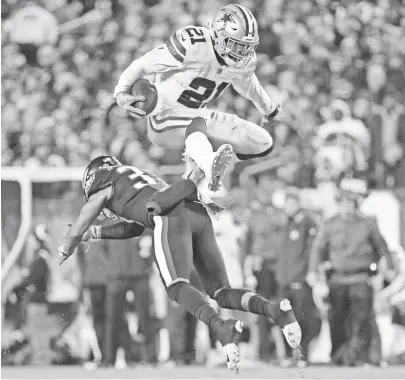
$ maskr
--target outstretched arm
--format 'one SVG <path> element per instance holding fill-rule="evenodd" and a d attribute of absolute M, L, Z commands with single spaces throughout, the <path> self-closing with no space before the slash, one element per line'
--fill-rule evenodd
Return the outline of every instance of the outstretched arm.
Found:
<path fill-rule="evenodd" d="M 57 249 L 62 256 L 60 264 L 62 264 L 74 252 L 78 245 L 82 242 L 84 234 L 86 233 L 90 226 L 95 220 L 104 207 L 109 195 L 110 189 L 108 188 L 98 192 L 91 196 L 86 204 L 82 208 L 77 220 L 69 230 L 64 240 L 64 243 Z"/>
<path fill-rule="evenodd" d="M 142 235 L 146 227 L 134 222 L 121 222 L 112 225 L 100 226 L 91 226 L 89 231 L 90 235 L 89 238 L 94 239 L 117 239 L 121 240 L 133 238 L 138 237 Z"/>
<path fill-rule="evenodd" d="M 276 120 L 280 113 L 281 113 L 281 109 L 280 105 L 273 101 L 264 89 L 260 83 L 255 73 L 253 72 L 248 72 L 242 77 L 238 80 L 232 83 L 233 87 L 238 93 L 247 99 L 253 102 L 262 115 L 269 120 Z"/>

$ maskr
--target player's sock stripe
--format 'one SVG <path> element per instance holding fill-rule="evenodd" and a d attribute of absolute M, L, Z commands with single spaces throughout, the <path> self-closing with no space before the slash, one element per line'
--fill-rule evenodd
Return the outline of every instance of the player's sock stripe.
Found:
<path fill-rule="evenodd" d="M 155 223 L 154 234 L 154 245 L 155 255 L 159 270 L 162 277 L 166 286 L 166 287 L 170 285 L 173 280 L 170 273 L 167 265 L 162 242 L 163 226 L 163 222 L 162 217 L 158 216 L 153 217 Z"/>
<path fill-rule="evenodd" d="M 181 55 L 185 56 L 186 54 L 186 50 L 183 45 L 182 45 L 178 39 L 176 33 L 172 35 L 172 39 L 174 43 L 175 46 Z"/>
<path fill-rule="evenodd" d="M 235 5 L 241 12 L 244 18 L 246 25 L 246 30 L 247 28 L 246 32 L 247 34 L 251 34 L 252 32 L 250 31 L 250 27 L 249 23 L 248 18 L 245 11 L 244 10 L 241 6 L 235 4 Z"/>
<path fill-rule="evenodd" d="M 165 118 L 159 119 L 156 118 L 158 117 L 153 117 L 155 123 L 159 125 L 167 121 L 190 121 L 190 123 L 193 119 L 194 118 L 186 117 L 182 117 L 170 116 Z"/>
<path fill-rule="evenodd" d="M 168 218 L 165 216 L 162 217 L 163 224 L 162 239 L 162 243 L 163 251 L 165 255 L 166 263 L 170 274 L 172 278 L 172 281 L 176 279 L 177 275 L 173 261 L 172 255 L 168 239 L 169 228 L 168 227 Z"/>
<path fill-rule="evenodd" d="M 150 117 L 149 119 L 148 117 L 150 128 L 156 133 L 162 133 L 166 131 L 171 130 L 185 128 L 190 124 L 193 119 L 192 118 L 176 117 L 169 117 L 162 119 L 159 120 L 154 117 Z M 172 124 L 165 127 L 159 127 L 158 125 L 163 123 L 164 122 L 172 122 L 176 121 L 176 120 L 185 122 L 183 123 L 185 124 Z"/>
<path fill-rule="evenodd" d="M 177 51 L 174 46 L 170 38 L 166 43 L 167 46 L 169 51 L 173 56 L 175 59 L 182 63 L 183 63 L 184 59 Z"/>

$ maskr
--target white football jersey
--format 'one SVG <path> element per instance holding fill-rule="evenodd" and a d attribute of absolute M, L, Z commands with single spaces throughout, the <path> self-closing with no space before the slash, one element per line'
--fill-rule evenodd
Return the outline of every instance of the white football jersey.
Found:
<path fill-rule="evenodd" d="M 255 74 L 256 62 L 255 54 L 248 64 L 242 69 L 233 68 L 220 63 L 222 59 L 215 52 L 211 38 L 211 34 L 208 28 L 193 26 L 187 26 L 175 32 L 166 43 L 153 49 L 140 58 L 136 60 L 123 72 L 115 89 L 115 94 L 122 91 L 129 92 L 134 82 L 141 78 L 146 78 L 155 84 L 158 90 L 159 99 L 158 104 L 153 114 L 157 114 L 166 109 L 175 108 L 202 109 L 211 101 L 219 97 L 227 87 L 231 84 L 237 92 L 254 103 L 257 108 L 263 115 L 267 115 L 272 111 L 273 103 L 271 99 L 260 84 Z"/>

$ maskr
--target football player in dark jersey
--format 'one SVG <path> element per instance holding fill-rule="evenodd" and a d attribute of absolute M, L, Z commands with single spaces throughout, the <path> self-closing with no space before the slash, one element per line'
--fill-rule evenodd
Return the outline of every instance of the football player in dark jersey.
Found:
<path fill-rule="evenodd" d="M 205 295 L 189 284 L 190 274 L 193 264 L 198 271 L 207 294 L 217 302 L 220 307 L 250 312 L 272 318 L 282 329 L 289 345 L 298 350 L 301 339 L 301 331 L 288 300 L 282 299 L 274 303 L 246 289 L 231 289 L 222 255 L 216 241 L 211 219 L 205 205 L 198 202 L 196 185 L 192 180 L 184 179 L 174 183 L 170 186 L 154 175 L 138 168 L 123 165 L 113 156 L 101 156 L 92 161 L 85 171 L 82 184 L 87 202 L 83 207 L 77 220 L 70 229 L 59 252 L 62 256 L 62 262 L 72 254 L 80 243 L 94 239 L 125 239 L 140 236 L 146 227 L 154 230 L 154 242 L 155 260 L 169 297 L 184 307 L 213 330 L 221 344 L 225 347 L 229 369 L 238 369 L 240 353 L 237 344 L 242 331 L 242 322 L 235 320 L 223 320 L 210 305 Z M 122 221 L 108 226 L 90 226 L 102 211 L 105 216 Z"/>

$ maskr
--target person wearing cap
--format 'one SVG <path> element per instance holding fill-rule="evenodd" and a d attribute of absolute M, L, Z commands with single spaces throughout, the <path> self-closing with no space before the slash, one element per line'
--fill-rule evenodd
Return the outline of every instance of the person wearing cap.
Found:
<path fill-rule="evenodd" d="M 346 365 L 361 365 L 369 362 L 369 353 L 372 334 L 373 298 L 373 288 L 371 283 L 372 269 L 384 256 L 390 260 L 390 253 L 383 237 L 380 232 L 375 219 L 362 215 L 358 210 L 359 204 L 363 196 L 356 188 L 341 185 L 337 199 L 338 209 L 337 213 L 329 219 L 325 220 L 314 242 L 310 256 L 309 269 L 307 280 L 311 286 L 316 285 L 321 266 L 326 262 L 330 262 L 330 270 L 328 278 L 329 294 L 329 320 L 332 346 L 331 353 L 332 360 L 335 364 Z"/>
<path fill-rule="evenodd" d="M 320 330 L 321 324 L 319 313 L 314 302 L 311 289 L 306 282 L 310 250 L 317 231 L 317 226 L 315 221 L 312 216 L 301 208 L 299 188 L 288 188 L 285 197 L 285 210 L 287 214 L 287 220 L 282 232 L 282 248 L 279 253 L 277 264 L 276 276 L 279 289 L 279 296 L 288 298 L 291 302 L 293 308 L 299 317 L 298 321 L 301 327 L 303 335 L 301 345 L 303 353 L 303 357 L 299 364 L 305 366 L 307 362 L 307 357 L 309 344 L 318 334 Z"/>

